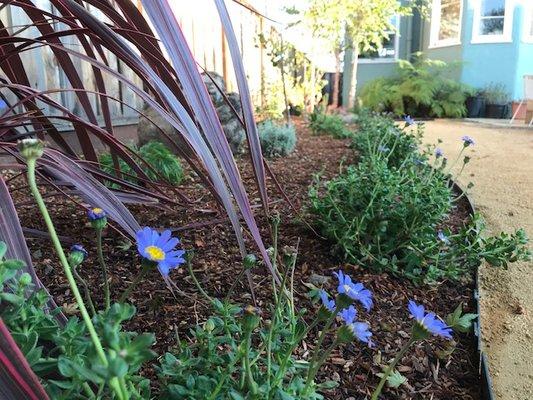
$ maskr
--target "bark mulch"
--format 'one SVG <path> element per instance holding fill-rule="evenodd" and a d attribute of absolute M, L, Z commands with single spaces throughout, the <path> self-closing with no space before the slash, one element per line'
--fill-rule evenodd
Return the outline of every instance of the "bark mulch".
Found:
<path fill-rule="evenodd" d="M 473 296 L 474 284 L 472 278 L 461 282 L 446 282 L 433 286 L 416 286 L 407 281 L 384 274 L 376 274 L 361 266 L 341 264 L 330 254 L 330 246 L 310 230 L 280 196 L 272 181 L 268 179 L 271 208 L 281 215 L 280 247 L 300 245 L 295 280 L 296 300 L 304 307 L 313 309 L 307 296 L 307 284 L 325 280 L 324 287 L 334 293 L 335 284 L 331 273 L 341 268 L 374 292 L 375 305 L 370 313 L 361 315 L 371 324 L 375 348 L 368 348 L 356 342 L 334 352 L 318 376 L 319 380 L 332 379 L 340 382 L 339 387 L 325 394 L 326 399 L 352 400 L 365 398 L 377 384 L 380 367 L 390 361 L 409 336 L 411 322 L 407 310 L 408 299 L 414 299 L 444 317 L 462 302 L 467 312 L 474 312 Z M 242 267 L 239 250 L 228 222 L 212 223 L 223 218 L 223 213 L 212 210 L 216 208 L 212 197 L 201 186 L 197 179 L 191 178 L 179 189 L 196 203 L 187 208 L 176 206 L 158 208 L 143 206 L 129 207 L 141 224 L 158 228 L 181 227 L 205 221 L 189 229 L 178 229 L 184 249 L 194 250 L 193 269 L 210 296 L 223 297 Z M 479 400 L 479 383 L 474 339 L 472 335 L 455 335 L 456 347 L 451 355 L 447 354 L 446 343 L 433 339 L 417 345 L 400 361 L 398 370 L 409 380 L 398 389 L 386 389 L 382 399 Z M 173 272 L 172 277 L 186 296 L 173 297 L 155 272 L 141 284 L 131 300 L 139 312 L 127 328 L 156 334 L 155 350 L 161 354 L 175 343 L 177 330 L 182 338 L 194 324 L 206 320 L 210 313 L 184 268 Z M 334 177 L 341 165 L 356 162 L 356 157 L 347 140 L 339 140 L 324 136 L 312 136 L 302 120 L 296 119 L 298 142 L 296 151 L 288 157 L 274 160 L 270 164 L 282 187 L 298 209 L 304 214 L 308 188 L 317 172 L 325 178 Z M 102 300 L 100 271 L 97 264 L 92 231 L 82 210 L 71 203 L 55 198 L 47 201 L 60 234 L 85 245 L 91 254 L 80 272 L 96 290 L 96 301 Z M 112 277 L 111 288 L 116 299 L 140 269 L 135 246 L 113 229 L 108 228 L 104 239 L 105 255 Z M 48 242 L 40 237 L 28 240 L 39 275 L 59 305 L 72 304 L 71 294 Z M 249 161 L 242 156 L 238 163 L 252 200 L 263 236 L 268 237 L 268 224 L 263 216 Z M 18 208 L 23 227 L 44 230 L 44 225 L 24 190 L 17 193 L 17 200 L 27 204 Z M 259 307 L 266 306 L 270 300 L 270 278 L 265 268 L 257 268 L 253 275 Z M 448 226 L 458 226 L 469 217 L 465 203 L 459 205 L 448 222 Z M 251 303 L 251 298 L 247 284 L 245 279 L 237 287 L 233 300 L 241 303 Z M 308 357 L 316 332 L 312 332 L 297 356 Z M 150 365 L 142 372 L 149 376 L 155 372 Z M 251 239 L 246 237 L 249 247 L 254 248 Z M 22 184 L 21 180 L 13 180 L 12 185 Z"/>

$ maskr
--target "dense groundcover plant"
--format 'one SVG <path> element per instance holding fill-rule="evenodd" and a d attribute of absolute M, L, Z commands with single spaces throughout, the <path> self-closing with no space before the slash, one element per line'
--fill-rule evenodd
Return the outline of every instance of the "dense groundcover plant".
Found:
<path fill-rule="evenodd" d="M 360 152 L 361 161 L 356 166 L 349 166 L 338 176 L 327 182 L 317 181 L 310 189 L 310 212 L 323 235 L 334 244 L 334 252 L 343 259 L 352 263 L 372 266 L 378 270 L 386 270 L 419 282 L 432 282 L 446 278 L 459 279 L 479 265 L 483 259 L 494 265 L 505 266 L 510 262 L 528 258 L 527 239 L 523 230 L 492 237 L 483 237 L 484 224 L 478 214 L 457 232 L 443 231 L 440 227 L 455 206 L 457 200 L 451 188 L 450 168 L 457 163 L 461 163 L 460 174 L 471 159 L 464 153 L 475 144 L 473 139 L 465 136 L 458 145 L 463 147 L 459 156 L 450 166 L 441 149 L 432 147 L 418 150 L 423 129 L 422 124 L 415 124 L 410 116 L 401 127 L 386 117 L 367 113 L 359 116 L 360 133 L 354 135 L 354 146 Z M 433 164 L 428 163 L 433 152 Z"/>

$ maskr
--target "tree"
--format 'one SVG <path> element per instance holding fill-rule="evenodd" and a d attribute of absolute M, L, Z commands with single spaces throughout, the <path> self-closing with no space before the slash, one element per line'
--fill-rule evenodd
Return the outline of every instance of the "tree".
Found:
<path fill-rule="evenodd" d="M 361 51 L 376 50 L 388 36 L 387 32 L 394 31 L 396 28 L 391 22 L 395 15 L 409 15 L 414 7 L 419 7 L 427 11 L 428 0 L 418 0 L 404 1 L 405 5 L 399 0 L 309 0 L 309 6 L 306 12 L 305 16 L 309 22 L 315 36 L 327 40 L 335 56 L 336 64 L 333 105 L 337 104 L 340 70 L 340 55 L 342 51 L 346 51 L 344 70 L 345 74 L 345 82 L 348 87 L 343 98 L 344 107 L 352 108 L 354 104 L 358 58 Z"/>
<path fill-rule="evenodd" d="M 344 46 L 345 15 L 343 13 L 346 4 L 350 0 L 310 0 L 309 5 L 304 14 L 304 19 L 312 31 L 314 37 L 322 39 L 327 45 L 329 50 L 334 54 L 335 60 L 335 70 L 332 105 L 334 108 L 338 107 L 338 102 L 340 82 L 341 56 Z"/>

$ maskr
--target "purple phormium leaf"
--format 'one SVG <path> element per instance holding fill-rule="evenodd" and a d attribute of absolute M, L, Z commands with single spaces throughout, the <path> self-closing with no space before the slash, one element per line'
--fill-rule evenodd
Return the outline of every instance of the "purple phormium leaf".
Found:
<path fill-rule="evenodd" d="M 215 0 L 222 25 L 225 33 L 231 56 L 234 68 L 242 106 L 248 141 L 247 141 L 252 160 L 256 181 L 265 211 L 268 216 L 268 199 L 263 158 L 257 126 L 255 121 L 252 102 L 243 63 L 236 36 L 227 9 L 223 0 Z"/>
<path fill-rule="evenodd" d="M 239 172 L 212 102 L 188 45 L 174 14 L 167 0 L 141 0 L 144 8 L 152 22 L 160 39 L 165 46 L 183 88 L 183 92 L 191 107 L 195 112 L 195 116 L 217 159 L 231 189 L 236 202 L 249 229 L 262 255 L 264 261 L 274 276 L 276 276 L 269 259 L 258 228 Z M 230 215 L 240 246 L 243 256 L 246 251 L 243 243 L 239 237 L 241 235 L 239 222 L 233 220 L 233 216 Z M 184 124 L 189 121 L 181 120 Z"/>
<path fill-rule="evenodd" d="M 56 179 L 63 182 L 67 182 L 79 191 L 79 195 L 87 202 L 89 206 L 103 208 L 111 219 L 120 225 L 132 238 L 141 228 L 137 221 L 129 211 L 117 197 L 105 186 L 90 175 L 73 160 L 64 155 L 59 151 L 46 148 L 42 158 L 38 160 L 38 166 L 42 167 L 47 173 Z"/>
<path fill-rule="evenodd" d="M 48 400 L 49 398 L 37 377 L 31 369 L 27 361 L 15 342 L 2 319 L 0 317 L 0 398 L 3 400 L 21 400 L 25 399 L 34 400 Z"/>
<path fill-rule="evenodd" d="M 0 174 L 0 240 L 6 243 L 7 247 L 6 258 L 21 260 L 25 263 L 24 271 L 30 274 L 34 283 L 39 281 L 35 272 L 30 255 L 15 207 L 8 189 L 2 176 Z"/>

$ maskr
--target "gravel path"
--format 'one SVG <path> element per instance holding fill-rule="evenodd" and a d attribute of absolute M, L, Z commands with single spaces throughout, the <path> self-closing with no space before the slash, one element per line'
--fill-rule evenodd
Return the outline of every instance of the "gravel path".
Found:
<path fill-rule="evenodd" d="M 476 208 L 485 218 L 489 232 L 511 231 L 523 227 L 533 242 L 533 129 L 527 130 L 492 128 L 464 122 L 447 120 L 437 120 L 426 123 L 425 142 L 436 143 L 439 138 L 444 141 L 439 146 L 450 160 L 454 160 L 461 147 L 461 136 L 470 135 L 477 143 L 468 153 L 472 158 L 459 180 L 464 188 L 471 180 L 475 185 L 470 194 Z M 489 360 L 497 400 L 533 400 L 533 282 L 532 263 L 518 263 L 512 265 L 507 271 L 485 266 L 481 268 L 481 314 L 482 332 Z"/>

